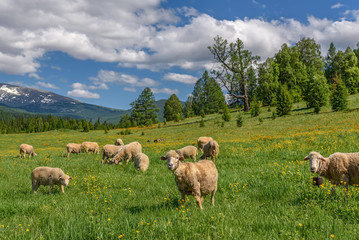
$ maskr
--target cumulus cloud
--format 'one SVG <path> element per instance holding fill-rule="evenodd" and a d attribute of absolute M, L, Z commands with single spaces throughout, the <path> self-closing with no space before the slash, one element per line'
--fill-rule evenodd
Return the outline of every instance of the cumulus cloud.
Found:
<path fill-rule="evenodd" d="M 96 93 L 91 92 L 87 90 L 81 89 L 74 89 L 72 90 L 67 92 L 67 95 L 73 97 L 86 98 L 99 99 L 100 97 L 100 95 Z"/>
<path fill-rule="evenodd" d="M 36 74 L 41 66 L 39 60 L 47 51 L 61 51 L 79 59 L 88 59 L 96 61 L 117 63 L 123 67 L 134 67 L 156 71 L 175 67 L 194 70 L 210 66 L 213 58 L 206 47 L 213 45 L 213 38 L 218 34 L 232 43 L 238 37 L 244 42 L 246 48 L 265 59 L 274 55 L 280 48 L 283 43 L 291 44 L 297 42 L 303 37 L 312 37 L 326 49 L 332 41 L 339 48 L 344 48 L 355 45 L 359 38 L 359 12 L 354 10 L 347 12 L 345 16 L 352 15 L 351 20 L 345 18 L 337 20 L 320 19 L 310 16 L 307 23 L 302 23 L 293 19 L 281 19 L 270 21 L 262 19 L 253 19 L 219 20 L 208 15 L 199 13 L 196 9 L 185 7 L 177 9 L 165 9 L 161 7 L 161 0 L 123 1 L 74 1 L 38 0 L 36 4 L 25 1 L 0 1 L 0 71 L 9 74 L 18 74 L 22 75 L 32 73 Z M 91 89 L 106 89 L 110 83 L 127 84 L 131 89 L 135 86 L 152 86 L 156 82 L 151 82 L 128 75 L 109 71 L 103 71 L 97 76 Z M 331 6 L 337 8 L 344 6 L 339 3 Z M 265 6 L 256 0 L 252 0 L 254 4 Z"/>
<path fill-rule="evenodd" d="M 36 73 L 29 73 L 28 76 L 31 77 L 36 78 L 38 80 L 42 80 L 42 78 Z"/>
<path fill-rule="evenodd" d="M 170 95 L 174 94 L 178 94 L 179 93 L 178 89 L 162 88 L 151 88 L 151 91 L 155 94 L 162 93 Z"/>
<path fill-rule="evenodd" d="M 343 4 L 339 3 L 332 5 L 331 8 L 334 9 L 340 8 L 344 6 Z"/>
<path fill-rule="evenodd" d="M 187 74 L 169 73 L 168 73 L 162 78 L 166 80 L 180 82 L 186 84 L 194 84 L 199 79 L 195 77 Z"/>
<path fill-rule="evenodd" d="M 50 83 L 42 82 L 38 81 L 40 82 L 37 82 L 36 84 L 46 88 L 54 89 L 58 89 L 60 88 L 55 85 Z"/>

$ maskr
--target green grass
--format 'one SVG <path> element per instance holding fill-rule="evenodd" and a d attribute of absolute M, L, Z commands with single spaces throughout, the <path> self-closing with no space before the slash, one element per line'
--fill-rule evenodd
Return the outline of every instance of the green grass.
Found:
<path fill-rule="evenodd" d="M 302 159 L 311 151 L 316 150 L 326 156 L 334 152 L 357 152 L 359 145 L 359 110 L 359 96 L 351 96 L 349 112 L 332 112 L 328 106 L 319 114 L 314 114 L 302 104 L 295 104 L 292 115 L 271 120 L 271 113 L 264 108 L 260 116 L 264 121 L 250 117 L 249 113 L 243 114 L 244 126 L 240 128 L 236 127 L 236 113 L 232 113 L 232 120 L 221 127 L 221 115 L 206 116 L 205 128 L 199 128 L 200 117 L 176 123 L 171 122 L 159 128 L 132 129 L 133 134 L 124 136 L 118 135 L 121 130 L 112 130 L 106 135 L 103 130 L 86 133 L 71 131 L 55 131 L 46 133 L 28 134 L 0 135 L 0 239 L 120 239 L 224 239 L 357 239 L 359 232 L 359 188 L 350 186 L 347 199 L 341 187 L 337 187 L 335 195 L 330 193 L 331 185 L 325 179 L 322 187 L 313 187 L 309 164 Z M 212 136 L 220 145 L 220 154 L 216 163 L 219 173 L 218 187 L 214 207 L 210 205 L 210 197 L 206 198 L 201 212 L 191 196 L 186 203 L 180 202 L 180 195 L 175 184 L 173 175 L 159 158 L 168 151 L 195 143 L 198 136 Z M 139 141 L 150 160 L 150 166 L 147 172 L 141 173 L 135 170 L 132 163 L 126 166 L 101 165 L 101 156 L 90 154 L 71 155 L 68 160 L 65 156 L 65 145 L 70 142 L 95 141 L 102 145 L 114 142 L 116 138 L 122 138 L 124 142 Z M 49 194 L 49 187 L 40 187 L 37 194 L 32 194 L 30 173 L 37 166 L 60 167 L 73 178 L 63 195 L 57 186 L 53 194 Z M 38 156 L 25 159 L 18 159 L 18 147 L 22 142 L 33 145 Z M 165 138 L 163 143 L 146 142 L 157 138 Z"/>

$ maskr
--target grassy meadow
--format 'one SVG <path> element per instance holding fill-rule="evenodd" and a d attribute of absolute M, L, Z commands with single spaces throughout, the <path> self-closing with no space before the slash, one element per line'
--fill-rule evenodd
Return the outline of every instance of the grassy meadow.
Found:
<path fill-rule="evenodd" d="M 335 194 L 331 194 L 331 185 L 326 179 L 321 187 L 313 186 L 308 162 L 304 162 L 303 158 L 314 150 L 326 156 L 337 151 L 346 152 L 359 152 L 359 95 L 350 97 L 350 110 L 346 112 L 332 112 L 328 106 L 319 114 L 313 114 L 311 110 L 305 109 L 304 103 L 295 104 L 291 115 L 273 120 L 267 108 L 263 108 L 260 117 L 252 118 L 248 112 L 243 114 L 244 125 L 240 129 L 236 125 L 237 112 L 232 113 L 232 120 L 221 127 L 221 115 L 206 116 L 205 127 L 199 128 L 199 118 L 188 119 L 181 122 L 147 128 L 134 128 L 131 135 L 120 135 L 120 130 L 112 130 L 106 134 L 102 131 L 92 131 L 88 133 L 73 131 L 56 131 L 32 134 L 0 135 L 0 239 L 191 239 L 357 239 L 359 235 L 359 187 L 350 186 L 347 199 L 342 188 L 337 186 Z M 220 144 L 220 153 L 216 165 L 219 172 L 218 189 L 215 199 L 215 206 L 210 206 L 210 197 L 205 198 L 202 212 L 198 208 L 193 197 L 188 197 L 188 201 L 182 203 L 172 174 L 160 159 L 167 151 L 195 143 L 198 136 L 211 136 Z M 131 161 L 129 165 L 101 165 L 101 156 L 92 154 L 72 155 L 66 159 L 65 145 L 70 142 L 97 141 L 101 147 L 106 144 L 113 144 L 116 138 L 121 138 L 126 143 L 138 141 L 143 145 L 143 152 L 150 157 L 150 167 L 146 173 L 136 172 Z M 57 185 L 53 194 L 49 194 L 49 187 L 40 187 L 37 194 L 32 194 L 30 173 L 37 166 L 60 167 L 73 178 L 63 195 Z M 22 142 L 33 145 L 38 155 L 33 158 L 19 159 L 18 147 Z M 146 141 L 164 137 L 165 141 L 156 143 Z"/>

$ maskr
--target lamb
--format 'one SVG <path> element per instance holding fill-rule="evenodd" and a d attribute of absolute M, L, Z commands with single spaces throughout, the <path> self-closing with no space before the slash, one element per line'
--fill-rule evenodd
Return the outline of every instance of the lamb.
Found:
<path fill-rule="evenodd" d="M 78 154 L 81 153 L 82 146 L 83 145 L 74 143 L 70 143 L 66 145 L 67 153 L 67 157 L 71 156 L 70 155 L 70 153 L 74 153 Z"/>
<path fill-rule="evenodd" d="M 137 153 L 139 154 L 135 155 L 134 162 L 134 166 L 136 170 L 144 172 L 147 171 L 147 170 L 149 166 L 149 159 L 147 155 L 143 153 Z"/>
<path fill-rule="evenodd" d="M 123 139 L 117 139 L 114 144 L 114 145 L 119 146 L 123 146 L 124 144 L 122 140 Z"/>
<path fill-rule="evenodd" d="M 203 155 L 199 158 L 202 159 L 207 159 L 207 157 L 211 157 L 211 159 L 212 161 L 217 160 L 217 157 L 219 153 L 219 146 L 217 142 L 213 140 L 214 141 L 209 141 L 203 148 Z"/>
<path fill-rule="evenodd" d="M 99 145 L 95 142 L 83 142 L 82 144 L 82 148 L 86 153 L 91 152 L 99 154 Z"/>
<path fill-rule="evenodd" d="M 102 154 L 103 156 L 101 161 L 102 165 L 104 162 L 105 157 L 108 164 L 109 163 L 110 163 L 108 159 L 114 157 L 122 147 L 123 146 L 114 145 L 110 144 L 106 144 L 102 149 Z"/>
<path fill-rule="evenodd" d="M 199 137 L 197 140 L 198 151 L 199 150 L 203 151 L 202 150 L 203 148 L 208 142 L 213 140 L 213 138 L 211 137 Z"/>
<path fill-rule="evenodd" d="M 176 184 L 181 194 L 182 201 L 186 200 L 185 199 L 185 195 L 192 195 L 195 197 L 197 204 L 202 211 L 202 206 L 203 200 L 205 195 L 211 194 L 211 204 L 214 205 L 214 198 L 217 188 L 218 172 L 215 165 L 212 161 L 206 160 L 202 160 L 194 163 L 192 162 L 182 162 L 184 161 L 183 157 L 180 157 L 174 150 L 170 150 L 166 155 L 161 157 L 161 160 L 167 160 L 167 166 L 169 170 L 173 172 L 175 179 Z"/>
<path fill-rule="evenodd" d="M 33 146 L 26 144 L 21 144 L 19 150 L 20 152 L 19 156 L 21 159 L 23 155 L 25 159 L 26 158 L 26 154 L 28 154 L 31 158 L 31 156 L 35 156 L 37 155 L 34 151 L 34 150 Z"/>
<path fill-rule="evenodd" d="M 180 157 L 184 157 L 182 158 L 187 159 L 190 158 L 194 160 L 192 161 L 196 161 L 196 157 L 198 154 L 198 149 L 196 147 L 189 145 L 191 146 L 187 146 L 180 149 L 177 149 L 176 151 Z"/>
<path fill-rule="evenodd" d="M 321 176 L 329 180 L 336 185 L 344 183 L 345 188 L 348 188 L 348 184 L 350 185 L 359 184 L 359 153 L 344 153 L 336 152 L 325 159 L 320 153 L 312 151 L 309 155 L 304 158 L 304 160 L 309 160 L 310 170 L 313 173 L 317 173 Z"/>
<path fill-rule="evenodd" d="M 137 154 L 142 152 L 142 147 L 140 143 L 138 142 L 132 142 L 128 144 L 123 146 L 117 154 L 112 158 L 111 162 L 116 164 L 121 163 L 122 165 L 122 162 L 125 158 L 127 164 L 130 160 L 130 159 L 134 160 L 134 158 Z"/>
<path fill-rule="evenodd" d="M 37 167 L 31 172 L 32 188 L 33 192 L 36 193 L 40 185 L 41 185 L 45 186 L 50 185 L 50 193 L 52 192 L 54 185 L 56 185 L 60 186 L 62 193 L 64 193 L 64 186 L 66 186 L 69 184 L 69 180 L 73 178 L 69 176 L 64 173 L 62 169 L 58 168 L 44 167 Z"/>

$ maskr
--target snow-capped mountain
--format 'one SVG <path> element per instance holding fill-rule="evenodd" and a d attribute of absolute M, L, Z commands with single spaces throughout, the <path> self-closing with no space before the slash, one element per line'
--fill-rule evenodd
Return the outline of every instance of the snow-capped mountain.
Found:
<path fill-rule="evenodd" d="M 113 109 L 85 103 L 74 99 L 56 94 L 52 92 L 37 89 L 29 88 L 2 83 L 0 83 L 0 104 L 9 107 L 22 109 L 32 113 L 51 114 L 61 116 L 68 116 L 78 118 L 83 118 L 96 120 L 98 116 L 102 119 L 111 118 L 118 118 L 128 111 L 124 110 Z"/>

